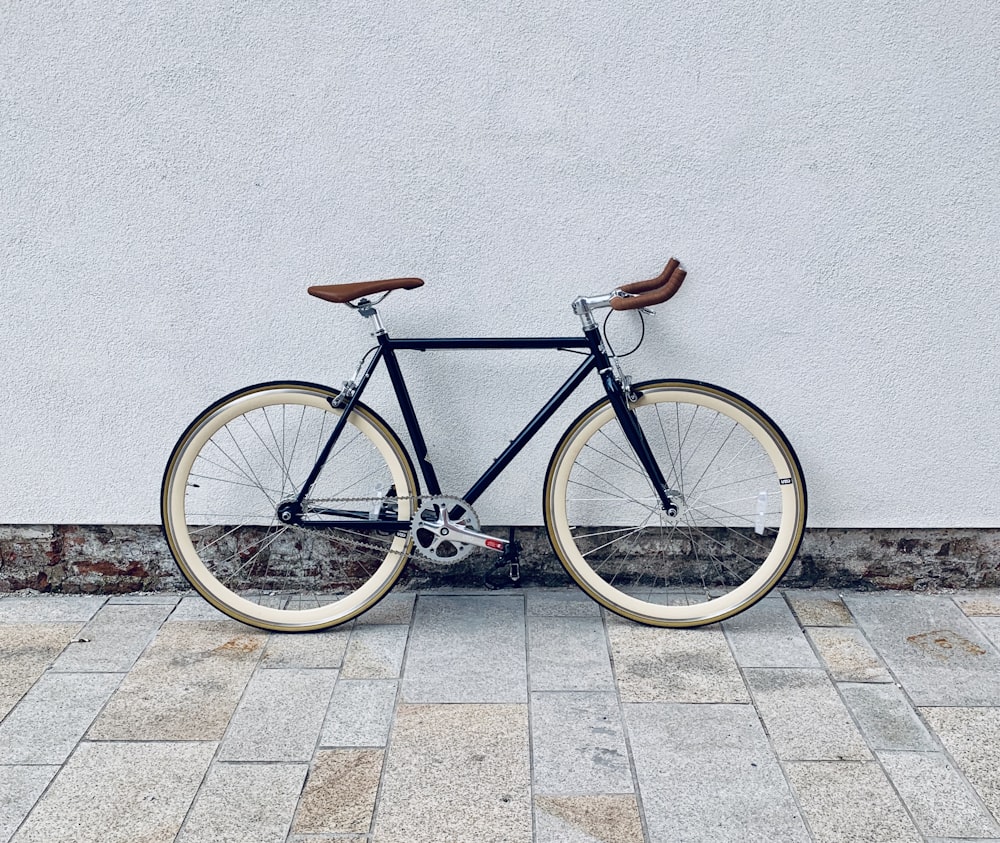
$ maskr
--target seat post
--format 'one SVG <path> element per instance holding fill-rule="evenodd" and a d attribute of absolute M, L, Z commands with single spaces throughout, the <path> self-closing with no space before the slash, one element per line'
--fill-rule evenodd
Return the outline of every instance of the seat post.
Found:
<path fill-rule="evenodd" d="M 375 330 L 371 333 L 374 336 L 385 334 L 386 330 L 377 311 L 372 303 L 366 298 L 361 300 L 357 303 L 356 307 L 361 316 L 367 319 L 374 318 Z"/>

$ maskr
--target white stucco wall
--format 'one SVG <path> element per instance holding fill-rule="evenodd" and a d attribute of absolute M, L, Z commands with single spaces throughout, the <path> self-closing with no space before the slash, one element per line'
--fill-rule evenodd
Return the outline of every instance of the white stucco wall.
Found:
<path fill-rule="evenodd" d="M 0 21 L 0 523 L 153 523 L 162 466 L 182 427 L 209 401 L 246 383 L 285 376 L 340 385 L 366 344 L 359 319 L 304 294 L 307 284 L 418 274 L 428 282 L 421 291 L 395 293 L 381 311 L 394 334 L 561 334 L 576 331 L 570 299 L 656 274 L 673 254 L 690 269 L 686 287 L 648 326 L 646 344 L 628 368 L 638 377 L 673 376 L 710 380 L 744 393 L 774 416 L 796 446 L 808 477 L 813 526 L 1000 526 L 998 353 L 1000 193 L 1000 6 L 992 0 L 935 2 L 718 2 L 534 3 L 125 2 L 3 3 Z M 460 495 L 577 359 L 565 354 L 414 355 L 407 368 L 443 482 Z M 569 408 L 477 508 L 484 523 L 540 523 L 541 473 Z M 369 395 L 371 405 L 386 410 L 384 381 Z M 616 337 L 635 328 L 624 316 Z"/>

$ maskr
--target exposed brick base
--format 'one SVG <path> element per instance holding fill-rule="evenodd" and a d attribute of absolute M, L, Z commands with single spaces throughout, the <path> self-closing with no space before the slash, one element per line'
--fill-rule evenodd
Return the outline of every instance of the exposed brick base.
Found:
<path fill-rule="evenodd" d="M 918 590 L 1000 587 L 1000 529 L 810 529 L 795 562 L 781 583 L 786 586 L 803 586 Z M 186 589 L 187 585 L 175 565 L 158 526 L 143 525 L 0 526 L 0 593 L 24 589 L 68 593 L 117 593 Z M 406 567 L 396 588 L 480 587 L 488 577 L 494 585 L 510 585 L 508 569 L 494 570 L 495 556 L 478 552 L 454 566 L 439 566 L 415 554 Z M 523 543 L 521 582 L 527 585 L 567 586 L 572 582 L 554 556 L 543 527 L 518 528 L 517 539 Z M 494 535 L 507 536 L 506 528 L 485 528 Z"/>

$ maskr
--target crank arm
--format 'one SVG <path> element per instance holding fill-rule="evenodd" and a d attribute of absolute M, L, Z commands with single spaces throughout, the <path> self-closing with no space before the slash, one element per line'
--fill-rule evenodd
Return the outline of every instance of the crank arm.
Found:
<path fill-rule="evenodd" d="M 506 548 L 508 541 L 452 523 L 446 517 L 444 526 L 436 531 L 443 538 L 493 550 L 502 553 Z"/>

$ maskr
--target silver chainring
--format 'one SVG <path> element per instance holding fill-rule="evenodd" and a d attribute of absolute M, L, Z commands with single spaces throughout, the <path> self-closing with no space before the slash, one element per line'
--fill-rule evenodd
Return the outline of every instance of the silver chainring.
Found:
<path fill-rule="evenodd" d="M 471 505 L 460 499 L 449 496 L 428 496 L 420 499 L 411 523 L 411 535 L 416 549 L 425 557 L 441 564 L 452 564 L 464 559 L 477 546 L 449 537 L 442 513 L 448 513 L 448 520 L 454 524 L 473 530 L 479 531 L 480 522 Z"/>

